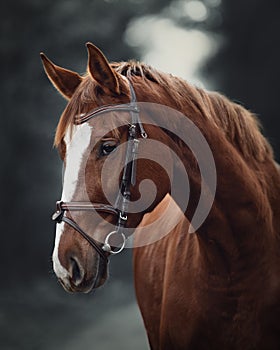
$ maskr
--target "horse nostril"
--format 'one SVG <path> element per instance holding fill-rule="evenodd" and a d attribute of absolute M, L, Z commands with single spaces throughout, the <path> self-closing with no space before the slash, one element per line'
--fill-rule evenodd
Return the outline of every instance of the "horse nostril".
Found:
<path fill-rule="evenodd" d="M 69 268 L 71 282 L 76 286 L 77 286 L 82 282 L 84 275 L 84 271 L 80 264 L 79 263 L 77 258 L 71 257 L 70 258 L 70 270 Z"/>

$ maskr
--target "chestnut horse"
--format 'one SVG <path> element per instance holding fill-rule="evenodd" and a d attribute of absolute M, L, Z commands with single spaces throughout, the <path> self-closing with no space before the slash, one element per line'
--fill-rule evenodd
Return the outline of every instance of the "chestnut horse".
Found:
<path fill-rule="evenodd" d="M 216 93 L 208 92 L 190 85 L 181 79 L 158 71 L 144 64 L 133 61 L 109 64 L 103 53 L 88 42 L 88 69 L 84 76 L 53 64 L 45 55 L 41 54 L 45 70 L 51 82 L 69 102 L 57 126 L 55 143 L 65 164 L 63 193 L 57 215 L 58 220 L 53 258 L 54 271 L 66 290 L 73 292 L 87 292 L 102 285 L 107 278 L 108 257 L 119 244 L 101 244 L 108 236 L 108 226 L 115 225 L 122 228 L 137 228 L 134 238 L 134 265 L 136 293 L 151 348 L 155 350 L 208 349 L 280 349 L 280 180 L 280 174 L 270 146 L 261 133 L 254 115 L 241 106 Z M 214 201 L 205 219 L 193 234 L 189 232 L 201 191 L 202 178 L 196 157 L 188 146 L 173 132 L 152 122 L 139 122 L 144 113 L 137 109 L 136 124 L 131 121 L 131 102 L 135 96 L 140 103 L 154 103 L 184 115 L 198 128 L 212 151 L 216 167 L 217 183 Z M 102 169 L 110 154 L 109 174 L 106 178 L 106 187 L 112 199 L 118 194 L 125 157 L 132 152 L 121 146 L 130 143 L 139 144 L 139 152 L 149 151 L 153 159 L 138 158 L 135 170 L 135 180 L 126 182 L 130 202 L 137 201 L 141 197 L 147 207 L 136 212 L 124 212 L 117 218 L 118 211 L 111 205 L 102 187 Z M 170 190 L 173 180 L 180 181 L 183 167 L 187 173 L 189 184 L 180 183 L 182 191 L 189 186 L 189 200 L 186 208 Z M 163 214 L 168 206 L 169 210 L 162 222 L 149 232 L 150 244 L 138 244 L 142 227 L 154 222 Z M 138 187 L 145 179 L 151 180 L 157 187 L 156 193 Z M 165 120 L 179 132 L 182 128 L 171 116 Z M 163 171 L 155 159 L 165 160 L 171 172 Z M 145 147 L 147 140 L 159 141 L 163 147 Z M 169 228 L 168 234 L 160 235 L 172 220 L 175 226 Z M 85 193 L 96 212 L 87 209 Z M 176 162 L 170 153 L 176 154 L 181 163 Z M 140 137 L 144 128 L 149 138 Z M 74 211 L 70 212 L 65 201 L 72 205 Z M 135 126 L 133 134 L 129 125 Z"/>

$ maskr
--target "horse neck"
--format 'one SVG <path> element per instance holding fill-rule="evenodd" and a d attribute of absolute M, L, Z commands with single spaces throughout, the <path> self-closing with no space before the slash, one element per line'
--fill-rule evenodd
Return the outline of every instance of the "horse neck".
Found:
<path fill-rule="evenodd" d="M 267 159 L 261 164 L 248 163 L 217 128 L 209 127 L 202 130 L 213 153 L 217 174 L 217 186 L 214 202 L 209 214 L 202 225 L 198 229 L 196 233 L 203 246 L 215 242 L 226 255 L 229 263 L 242 261 L 242 257 L 250 257 L 252 267 L 261 262 L 261 257 L 265 258 L 264 250 L 272 251 L 275 241 L 275 227 L 279 227 L 279 222 L 275 222 L 275 211 L 279 209 L 280 187 L 279 175 L 271 157 L 268 155 Z M 177 143 L 171 142 L 174 151 L 179 153 L 188 174 L 190 186 L 190 195 L 189 204 L 184 214 L 190 223 L 195 212 L 201 191 L 199 169 L 188 147 Z M 181 171 L 177 167 L 175 181 L 180 181 Z M 273 202 L 272 198 L 275 198 L 275 190 L 278 194 L 277 200 Z"/>
<path fill-rule="evenodd" d="M 214 115 L 217 111 L 213 108 L 210 96 L 197 103 L 192 102 L 200 99 L 200 93 L 180 84 L 183 92 L 185 88 L 189 93 L 184 95 L 184 101 L 178 105 L 179 95 L 175 100 L 170 93 L 171 89 L 162 88 L 158 85 L 154 85 L 154 89 L 148 84 L 137 96 L 144 101 L 155 101 L 160 104 L 179 110 L 184 114 L 195 118 L 194 122 L 200 130 L 208 143 L 214 157 L 217 174 L 217 186 L 214 203 L 209 214 L 202 225 L 197 229 L 197 236 L 200 241 L 204 245 L 211 241 L 217 242 L 221 248 L 231 260 L 239 259 L 241 254 L 245 256 L 253 256 L 252 261 L 264 255 L 262 250 L 270 251 L 271 246 L 276 246 L 275 241 L 276 233 L 280 226 L 279 200 L 280 196 L 280 178 L 273 161 L 272 153 L 268 151 L 262 160 L 246 159 L 238 149 L 238 145 L 227 137 L 229 130 L 225 130 L 227 123 L 214 125 L 214 118 L 207 118 L 211 110 Z M 190 191 L 189 205 L 185 211 L 182 198 L 173 197 L 179 206 L 184 211 L 187 221 L 191 222 L 200 196 L 201 186 L 199 168 L 193 155 L 187 146 L 174 138 L 174 134 L 179 135 L 175 131 L 185 129 L 183 125 L 177 125 L 174 130 L 173 118 L 166 117 L 172 124 L 173 136 L 167 133 L 169 146 L 181 159 L 188 175 Z M 229 110 L 227 114 L 229 121 L 233 112 L 243 113 L 237 105 L 230 111 L 231 102 L 223 101 L 221 114 L 225 113 L 227 107 Z M 182 169 L 177 163 L 174 167 L 175 181 L 184 187 L 184 177 Z M 246 144 L 247 140 L 243 133 L 236 136 L 241 143 Z M 249 129 L 258 127 L 253 123 L 243 126 Z M 257 132 L 250 134 L 251 140 L 260 136 Z M 250 120 L 250 116 L 247 115 L 243 118 Z M 203 108 L 206 100 L 207 106 Z M 221 99 L 217 99 L 219 104 Z"/>

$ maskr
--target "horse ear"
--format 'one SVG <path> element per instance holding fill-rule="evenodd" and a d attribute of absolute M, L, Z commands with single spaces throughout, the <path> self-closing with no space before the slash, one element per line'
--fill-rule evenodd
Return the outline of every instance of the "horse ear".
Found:
<path fill-rule="evenodd" d="M 91 43 L 89 41 L 86 45 L 88 50 L 88 71 L 92 78 L 102 87 L 111 91 L 116 94 L 120 94 L 120 88 L 118 79 L 117 74 L 111 67 L 109 63 L 103 53 L 95 46 Z"/>
<path fill-rule="evenodd" d="M 44 54 L 45 53 L 40 53 L 41 58 L 43 63 L 44 69 L 48 77 L 52 83 L 57 89 L 66 99 L 70 99 L 78 86 L 82 82 L 82 77 L 77 73 L 60 67 L 51 62 Z"/>

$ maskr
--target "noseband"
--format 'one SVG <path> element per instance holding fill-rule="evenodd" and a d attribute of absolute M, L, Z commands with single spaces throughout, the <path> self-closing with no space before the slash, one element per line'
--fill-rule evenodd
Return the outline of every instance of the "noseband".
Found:
<path fill-rule="evenodd" d="M 51 219 L 59 223 L 64 222 L 76 230 L 99 254 L 103 258 L 107 261 L 108 255 L 120 253 L 125 248 L 126 237 L 122 230 L 125 228 L 128 216 L 128 206 L 131 195 L 131 187 L 135 185 L 136 181 L 136 159 L 139 141 L 137 137 L 137 126 L 143 139 L 148 138 L 140 119 L 139 110 L 134 89 L 128 78 L 130 89 L 130 100 L 129 104 L 109 105 L 100 107 L 81 117 L 77 120 L 77 124 L 81 124 L 88 121 L 93 118 L 109 111 L 122 111 L 129 112 L 131 117 L 131 123 L 128 128 L 128 136 L 125 160 L 125 166 L 123 172 L 119 193 L 114 207 L 110 205 L 106 204 L 86 202 L 70 202 L 56 201 L 56 210 Z M 68 211 L 94 211 L 113 215 L 117 217 L 117 223 L 114 231 L 110 232 L 106 237 L 103 246 L 100 246 L 98 242 L 90 236 L 73 220 L 64 214 Z M 118 249 L 114 250 L 109 243 L 109 239 L 117 233 L 122 239 L 122 243 Z"/>

